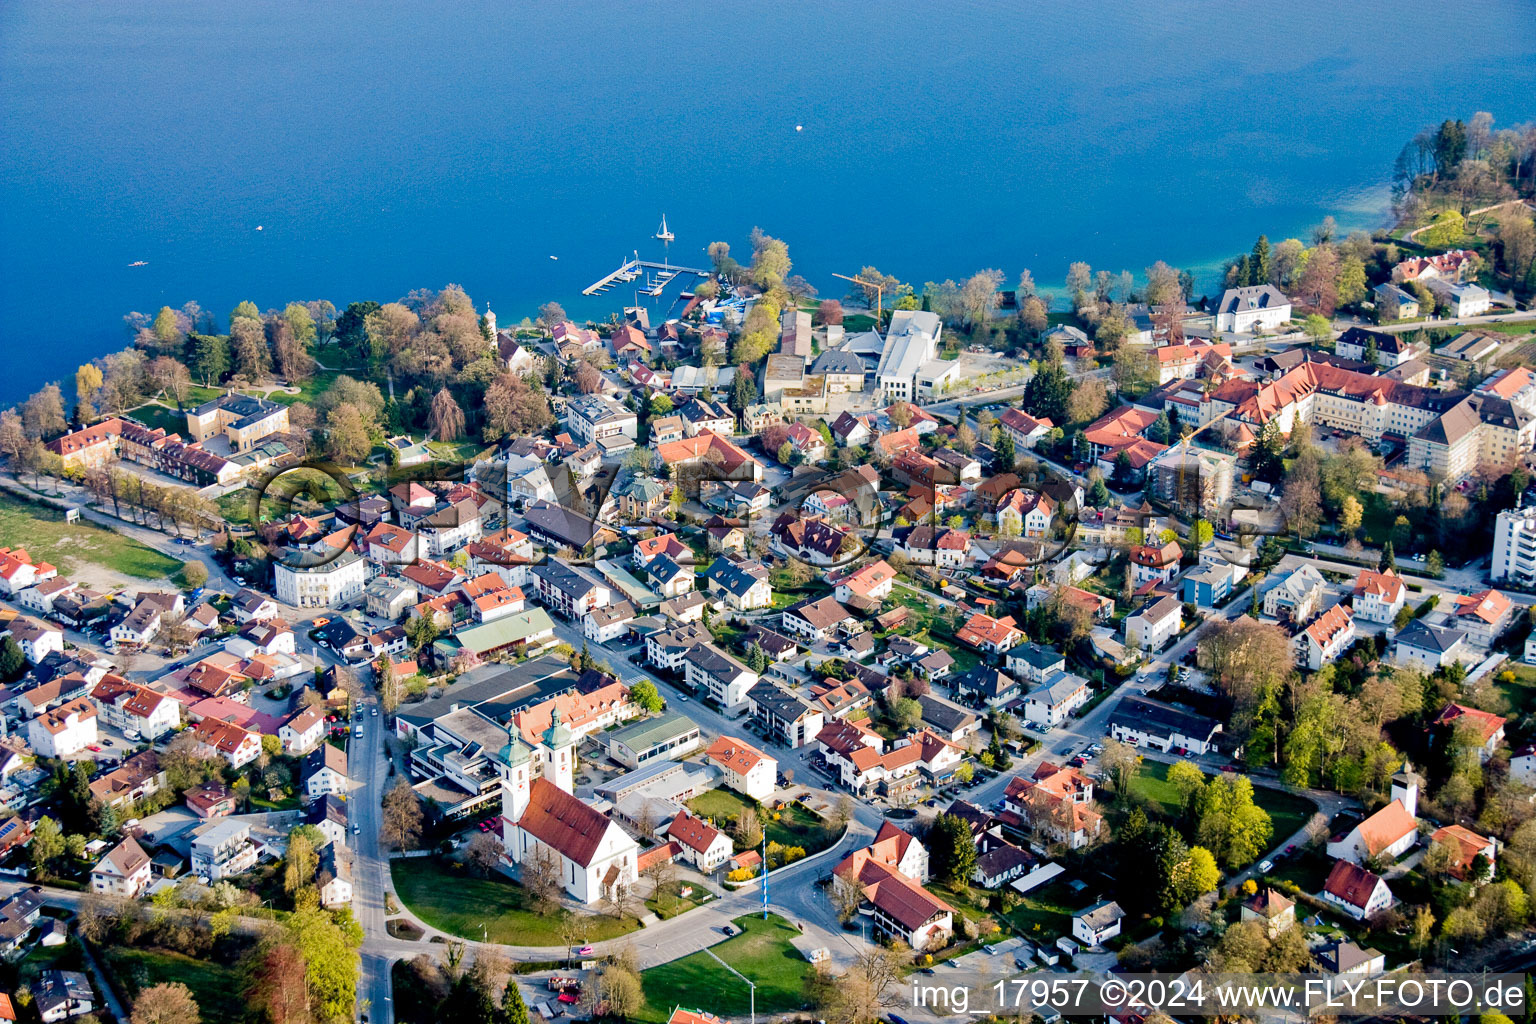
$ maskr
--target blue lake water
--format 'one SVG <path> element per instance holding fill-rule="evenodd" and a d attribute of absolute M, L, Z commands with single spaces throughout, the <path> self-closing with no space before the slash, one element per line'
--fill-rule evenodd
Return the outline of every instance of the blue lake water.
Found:
<path fill-rule="evenodd" d="M 1330 212 L 1348 226 L 1380 223 L 1391 163 L 1403 141 L 1424 123 L 1488 109 L 1501 125 L 1536 117 L 1536 19 L 1527 0 L 1469 0 L 1438 14 L 1380 2 L 1172 0 L 1083 4 L 982 0 L 791 3 L 459 3 L 165 2 L 128 4 L 99 1 L 0 4 L 0 350 L 8 359 L 0 400 L 10 401 L 124 341 L 122 314 L 196 299 L 223 317 L 242 298 L 266 308 L 297 298 L 393 300 L 412 288 L 458 282 L 507 323 L 554 297 L 577 315 L 606 316 L 619 299 L 581 300 L 579 290 L 633 251 L 660 256 L 652 235 L 663 212 L 676 235 L 671 258 L 701 264 L 706 242 L 726 238 L 742 254 L 754 224 L 787 241 L 798 270 L 829 295 L 845 290 L 831 275 L 870 263 L 916 283 L 999 266 L 1011 282 L 1027 266 L 1044 288 L 1057 287 L 1070 261 L 1139 272 L 1154 260 L 1207 268 L 1264 232 L 1295 235 Z"/>

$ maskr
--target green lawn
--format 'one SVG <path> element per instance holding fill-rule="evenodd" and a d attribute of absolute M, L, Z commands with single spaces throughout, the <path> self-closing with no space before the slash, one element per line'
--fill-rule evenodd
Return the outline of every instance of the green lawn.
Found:
<path fill-rule="evenodd" d="M 840 834 L 813 812 L 796 805 L 787 805 L 776 812 L 760 807 L 758 813 L 767 840 L 786 846 L 802 846 L 808 856 L 833 845 Z M 694 798 L 687 804 L 696 815 L 713 819 L 718 827 L 731 829 L 744 808 L 753 806 L 753 802 L 731 790 L 717 788 Z"/>
<path fill-rule="evenodd" d="M 1528 714 L 1536 705 L 1536 667 L 1530 666 L 1512 660 L 1505 663 L 1496 675 L 1495 686 L 1506 702 L 1509 714 L 1518 717 Z M 1514 676 L 1513 681 L 1503 681 L 1506 671 Z"/>
<path fill-rule="evenodd" d="M 645 905 L 663 919 L 673 917 L 713 900 L 713 894 L 698 883 L 673 880 L 657 895 L 645 900 Z M 681 892 L 685 887 L 691 890 L 690 896 L 682 896 Z"/>
<path fill-rule="evenodd" d="M 166 406 L 150 403 L 129 411 L 127 415 L 153 429 L 158 428 L 163 429 L 168 433 L 187 434 L 187 423 L 185 413 Z"/>
<path fill-rule="evenodd" d="M 1065 883 L 1057 882 L 1023 895 L 1019 905 L 1012 911 L 1003 916 L 1016 934 L 1035 941 L 1050 940 L 1071 933 L 1071 914 L 1089 904 L 1082 897 L 1076 897 Z"/>
<path fill-rule="evenodd" d="M 87 564 L 97 564 L 126 575 L 149 580 L 171 577 L 181 570 L 183 563 L 110 529 L 89 522 L 65 523 L 62 511 L 5 494 L 0 496 L 0 545 L 25 548 L 35 561 L 49 561 L 64 575 L 71 575 Z"/>
<path fill-rule="evenodd" d="M 238 1024 L 245 1019 L 248 1007 L 241 995 L 244 980 L 236 969 L 216 963 L 162 950 L 120 946 L 110 946 L 103 951 L 104 966 L 115 978 L 117 988 L 131 1000 L 143 989 L 162 983 L 181 983 L 191 990 L 200 1010 L 202 1024 Z"/>
<path fill-rule="evenodd" d="M 1273 826 L 1272 845 L 1286 839 L 1304 826 L 1318 808 L 1310 799 L 1281 790 L 1254 786 L 1254 802 L 1269 813 Z M 1144 761 L 1131 785 L 1131 791 L 1169 819 L 1178 819 L 1182 814 L 1182 807 L 1177 790 L 1165 780 L 1169 765 L 1161 762 Z"/>
<path fill-rule="evenodd" d="M 791 943 L 800 931 L 774 914 L 765 921 L 759 916 L 743 916 L 734 922 L 741 932 L 711 947 L 713 954 L 756 984 L 755 1010 L 763 1014 L 780 1014 L 804 1008 L 803 982 L 811 966 Z M 675 1007 L 706 1010 L 727 1018 L 745 1020 L 752 1005 L 748 986 L 702 951 L 641 973 L 645 1004 L 635 1019 L 644 1022 L 665 1022 Z"/>
<path fill-rule="evenodd" d="M 480 879 L 471 876 L 456 862 L 445 862 L 434 857 L 391 860 L 391 872 L 396 891 L 408 909 L 428 925 L 451 934 L 474 939 L 486 935 L 491 942 L 525 946 L 555 946 L 563 944 L 562 926 L 569 913 L 565 911 L 541 916 L 526 904 L 526 894 L 520 886 L 503 878 Z M 605 914 L 587 917 L 586 941 L 593 942 L 614 938 L 637 929 L 639 923 L 633 916 L 619 920 Z"/>

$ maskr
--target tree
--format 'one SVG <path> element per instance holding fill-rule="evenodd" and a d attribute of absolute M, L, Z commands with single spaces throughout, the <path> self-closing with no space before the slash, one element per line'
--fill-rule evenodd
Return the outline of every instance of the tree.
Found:
<path fill-rule="evenodd" d="M 284 857 L 284 891 L 291 896 L 314 881 L 318 860 L 312 841 L 306 831 L 307 826 L 300 826 L 291 830 L 288 839 L 288 847 Z"/>
<path fill-rule="evenodd" d="M 232 320 L 230 331 L 230 347 L 236 372 L 253 381 L 262 380 L 270 373 L 272 363 L 265 330 L 260 319 L 242 316 Z"/>
<path fill-rule="evenodd" d="M 26 666 L 25 654 L 12 636 L 6 635 L 0 642 L 0 682 L 11 682 L 19 678 L 25 670 Z"/>
<path fill-rule="evenodd" d="M 1320 483 L 1316 458 L 1302 457 L 1294 461 L 1284 483 L 1280 505 L 1288 526 L 1298 538 L 1304 538 L 1315 532 L 1321 515 Z"/>
<path fill-rule="evenodd" d="M 1377 571 L 1383 573 L 1396 570 L 1395 557 L 1392 541 L 1389 539 L 1383 544 L 1378 562 Z"/>
<path fill-rule="evenodd" d="M 841 303 L 835 299 L 825 299 L 819 305 L 816 311 L 816 321 L 822 325 L 839 325 L 843 323 L 845 314 Z"/>
<path fill-rule="evenodd" d="M 741 811 L 736 821 L 735 836 L 738 842 L 745 848 L 754 848 L 760 846 L 763 840 L 763 832 L 757 812 L 753 807 L 747 806 Z"/>
<path fill-rule="evenodd" d="M 135 1000 L 130 1016 L 130 1024 L 200 1024 L 200 1012 L 190 990 L 182 983 L 161 983 L 143 989 Z"/>
<path fill-rule="evenodd" d="M 501 1004 L 501 1024 L 529 1024 L 530 1020 L 528 1008 L 520 993 L 515 974 L 507 979 Z"/>
<path fill-rule="evenodd" d="M 1108 406 L 1108 395 L 1104 383 L 1097 378 L 1088 378 L 1077 385 L 1072 391 L 1068 401 L 1069 421 L 1076 424 L 1087 424 L 1099 418 Z"/>
<path fill-rule="evenodd" d="M 663 701 L 655 684 L 649 680 L 643 679 L 631 685 L 630 690 L 630 696 L 633 701 L 649 713 L 659 713 L 663 707 Z"/>
<path fill-rule="evenodd" d="M 381 839 L 392 848 L 403 850 L 415 849 L 424 824 L 420 799 L 407 781 L 402 776 L 385 795 L 382 803 L 383 819 Z"/>
<path fill-rule="evenodd" d="M 915 699 L 903 697 L 890 702 L 889 714 L 893 727 L 900 733 L 910 732 L 921 721 L 922 709 L 921 704 Z"/>
<path fill-rule="evenodd" d="M 1365 297 L 1368 293 L 1367 271 L 1362 261 L 1358 256 L 1348 255 L 1340 262 L 1336 287 L 1338 302 L 1343 305 L 1351 305 Z"/>
<path fill-rule="evenodd" d="M 63 832 L 58 822 L 51 817 L 43 816 L 33 827 L 33 836 L 28 848 L 29 859 L 35 877 L 44 877 L 48 874 L 51 864 L 64 853 L 65 847 Z"/>
<path fill-rule="evenodd" d="M 209 577 L 209 573 L 205 564 L 198 560 L 191 560 L 186 562 L 181 572 L 184 586 L 189 589 L 195 589 L 205 586 Z"/>
<path fill-rule="evenodd" d="M 1047 361 L 1027 383 L 1022 401 L 1025 410 L 1037 419 L 1048 418 L 1054 423 L 1060 424 L 1069 421 L 1068 403 L 1075 385 L 1059 362 Z"/>
<path fill-rule="evenodd" d="M 330 457 L 343 464 L 356 464 L 373 449 L 369 423 L 364 414 L 358 407 L 349 403 L 342 403 L 332 408 L 325 417 L 326 452 Z"/>
<path fill-rule="evenodd" d="M 1363 517 L 1363 507 L 1358 499 L 1352 495 L 1346 495 L 1341 504 L 1338 525 L 1345 534 L 1352 535 L 1360 528 Z"/>
<path fill-rule="evenodd" d="M 1252 782 L 1246 777 L 1224 774 L 1210 780 L 1196 796 L 1194 810 L 1196 821 L 1194 833 L 1197 842 L 1211 850 L 1220 862 L 1232 869 L 1251 862 L 1262 852 L 1274 830 L 1269 814 L 1254 803 Z"/>
<path fill-rule="evenodd" d="M 986 269 L 973 274 L 960 288 L 958 302 L 966 323 L 973 329 L 985 323 L 1000 301 L 999 289 L 1003 280 L 1003 272 L 996 269 Z"/>
<path fill-rule="evenodd" d="M 1428 555 L 1426 559 L 1426 569 L 1430 575 L 1436 578 L 1441 578 L 1444 574 L 1444 565 L 1443 558 L 1438 550 L 1432 550 Z"/>
<path fill-rule="evenodd" d="M 945 813 L 938 816 L 929 832 L 928 839 L 931 871 L 936 878 L 951 883 L 965 883 L 971 876 L 977 857 L 975 840 L 967 823 L 957 816 Z"/>
<path fill-rule="evenodd" d="M 470 866 L 482 877 L 490 877 L 496 869 L 502 855 L 502 843 L 498 834 L 489 832 L 475 834 L 471 839 L 466 850 L 465 862 Z"/>
<path fill-rule="evenodd" d="M 828 893 L 834 909 L 840 921 L 845 924 L 853 919 L 864 902 L 864 894 L 862 886 L 855 880 L 851 880 L 840 875 L 834 875 L 829 888 Z"/>
<path fill-rule="evenodd" d="M 568 319 L 566 312 L 558 302 L 550 301 L 540 305 L 538 312 L 538 325 L 547 332 L 551 331 L 558 325 Z"/>
<path fill-rule="evenodd" d="M 1011 434 L 1005 431 L 999 431 L 996 447 L 998 465 L 1003 472 L 1011 471 L 1017 462 L 1015 442 Z"/>
<path fill-rule="evenodd" d="M 1196 795 L 1202 790 L 1205 784 L 1205 777 L 1197 765 L 1187 760 L 1180 760 L 1169 766 L 1166 777 L 1168 784 L 1172 786 L 1179 792 L 1182 804 L 1187 808 Z"/>
<path fill-rule="evenodd" d="M 1118 740 L 1107 739 L 1099 758 L 1099 764 L 1117 794 L 1128 794 L 1131 782 L 1135 777 L 1139 764 L 1139 756 L 1133 747 Z"/>
<path fill-rule="evenodd" d="M 29 397 L 22 405 L 21 414 L 26 437 L 34 439 L 50 437 L 64 432 L 67 423 L 61 391 L 57 385 L 50 383 Z"/>
<path fill-rule="evenodd" d="M 464 413 L 447 388 L 442 386 L 433 398 L 430 409 L 428 423 L 433 434 L 439 441 L 454 441 L 463 435 L 465 427 L 465 418 Z"/>

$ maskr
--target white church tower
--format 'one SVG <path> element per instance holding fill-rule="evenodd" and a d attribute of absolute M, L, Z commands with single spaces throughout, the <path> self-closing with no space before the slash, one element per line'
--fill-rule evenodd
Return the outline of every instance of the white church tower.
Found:
<path fill-rule="evenodd" d="M 497 325 L 496 317 L 488 302 L 484 316 L 484 320 L 491 342 L 493 349 L 496 345 Z"/>
<path fill-rule="evenodd" d="M 533 753 L 522 740 L 515 725 L 510 720 L 507 727 L 508 742 L 497 754 L 497 770 L 502 780 L 503 844 L 510 854 L 514 848 L 511 833 L 528 806 L 532 781 Z"/>
<path fill-rule="evenodd" d="M 542 775 L 565 793 L 574 793 L 574 753 L 575 739 L 570 728 L 561 722 L 559 709 L 557 704 L 551 708 L 551 726 L 541 736 L 540 751 L 544 765 Z"/>

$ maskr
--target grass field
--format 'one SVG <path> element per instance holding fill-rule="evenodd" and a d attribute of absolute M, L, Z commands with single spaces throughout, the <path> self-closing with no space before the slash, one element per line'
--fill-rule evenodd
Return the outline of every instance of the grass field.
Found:
<path fill-rule="evenodd" d="M 199 1007 L 202 1024 L 237 1024 L 246 1018 L 247 1005 L 241 995 L 243 980 L 236 969 L 216 963 L 162 950 L 112 945 L 104 950 L 105 967 L 114 975 L 119 989 L 131 1000 L 143 989 L 162 983 L 182 983 L 190 989 Z"/>
<path fill-rule="evenodd" d="M 501 878 L 481 879 L 470 876 L 461 866 L 430 857 L 392 860 L 391 871 L 395 888 L 407 908 L 428 925 L 454 935 L 478 940 L 484 931 L 490 942 L 526 946 L 554 946 L 564 944 L 562 928 L 569 912 L 540 915 L 526 904 L 526 893 L 520 886 Z M 606 915 L 584 917 L 587 928 L 584 941 L 593 942 L 613 938 L 635 930 L 639 921 L 631 916 L 622 920 Z"/>
<path fill-rule="evenodd" d="M 839 833 L 814 813 L 797 806 L 786 806 L 779 811 L 777 820 L 773 819 L 774 812 L 764 808 L 759 811 L 760 819 L 767 840 L 786 846 L 802 846 L 809 856 L 836 843 Z M 750 805 L 750 801 L 731 790 L 716 788 L 690 800 L 688 806 L 698 815 L 711 818 L 721 827 L 730 828 L 738 818 L 742 810 Z"/>
<path fill-rule="evenodd" d="M 740 933 L 710 948 L 715 955 L 756 984 L 756 1011 L 768 1015 L 798 1010 L 804 1006 L 803 981 L 811 966 L 791 943 L 799 931 L 774 914 L 766 920 L 756 916 L 743 916 L 734 922 Z M 728 1019 L 746 1020 L 751 1004 L 748 987 L 708 955 L 700 952 L 641 973 L 645 1004 L 635 1019 L 644 1022 L 666 1022 L 674 1007 L 708 1010 Z"/>
<path fill-rule="evenodd" d="M 1035 941 L 1054 938 L 1071 934 L 1071 914 L 1086 907 L 1090 901 L 1074 896 L 1067 884 L 1056 882 L 1022 895 L 1019 905 L 1012 911 L 1003 915 L 1015 933 Z"/>
<path fill-rule="evenodd" d="M 185 413 L 172 408 L 154 404 L 146 404 L 128 412 L 127 415 L 153 429 L 158 428 L 163 429 L 168 433 L 177 433 L 185 436 L 187 432 L 186 418 Z"/>
<path fill-rule="evenodd" d="M 110 529 L 83 521 L 71 524 L 64 522 L 64 512 L 8 495 L 0 495 L 0 545 L 25 548 L 35 561 L 49 561 L 64 575 L 70 575 L 86 564 L 96 564 L 128 576 L 151 580 L 169 577 L 179 572 L 183 563 Z"/>
<path fill-rule="evenodd" d="M 1254 786 L 1254 802 L 1269 813 L 1273 826 L 1271 846 L 1287 838 L 1303 827 L 1317 809 L 1315 804 L 1305 797 L 1270 788 Z M 1144 761 L 1131 785 L 1132 792 L 1149 803 L 1166 817 L 1176 820 L 1183 813 L 1177 790 L 1166 781 L 1168 765 L 1161 762 Z"/>

